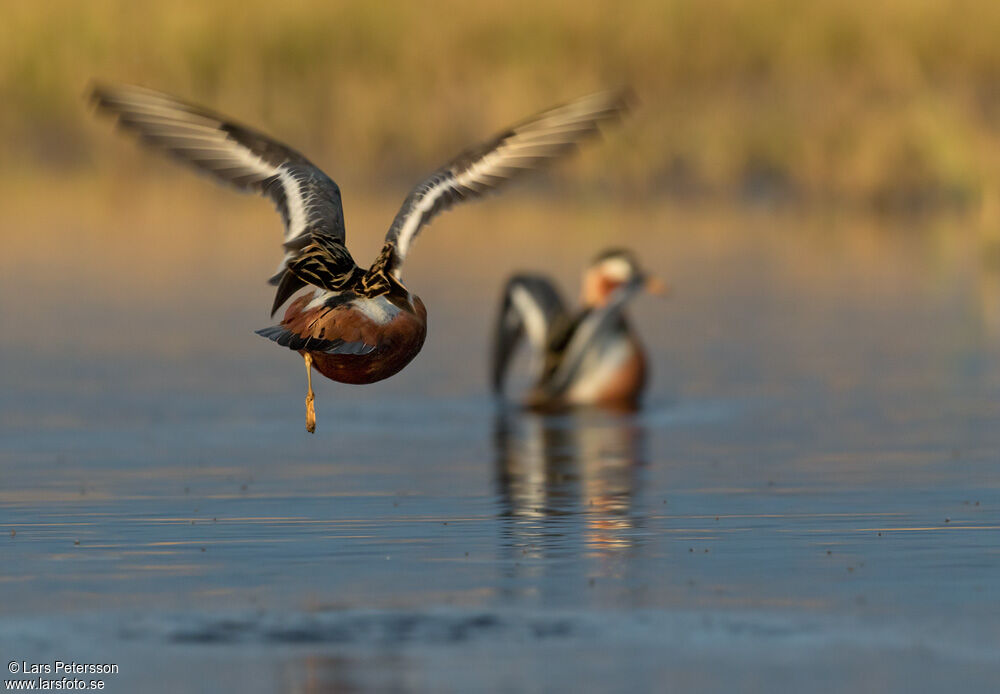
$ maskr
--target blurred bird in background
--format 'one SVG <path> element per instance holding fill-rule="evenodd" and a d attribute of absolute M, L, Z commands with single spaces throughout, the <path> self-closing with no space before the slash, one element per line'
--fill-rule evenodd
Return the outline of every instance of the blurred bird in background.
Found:
<path fill-rule="evenodd" d="M 530 349 L 533 384 L 524 403 L 529 409 L 551 410 L 594 405 L 626 410 L 637 409 L 647 380 L 646 358 L 642 347 L 625 314 L 626 303 L 642 290 L 665 295 L 669 288 L 659 279 L 646 275 L 630 250 L 612 249 L 600 253 L 583 274 L 580 310 L 570 312 L 553 282 L 546 277 L 533 274 L 518 274 L 510 278 L 504 289 L 497 322 L 492 364 L 493 391 L 502 398 L 510 364 L 522 337 L 526 337 Z"/>

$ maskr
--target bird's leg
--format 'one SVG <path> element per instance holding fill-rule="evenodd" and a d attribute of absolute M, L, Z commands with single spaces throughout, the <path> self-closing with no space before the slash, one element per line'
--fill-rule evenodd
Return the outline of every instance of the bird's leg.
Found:
<path fill-rule="evenodd" d="M 311 382 L 311 376 L 312 358 L 309 353 L 305 353 L 304 356 L 305 365 L 307 373 L 308 389 L 305 401 L 306 409 L 306 428 L 309 433 L 315 433 L 315 428 L 316 420 L 314 404 L 314 394 Z"/>

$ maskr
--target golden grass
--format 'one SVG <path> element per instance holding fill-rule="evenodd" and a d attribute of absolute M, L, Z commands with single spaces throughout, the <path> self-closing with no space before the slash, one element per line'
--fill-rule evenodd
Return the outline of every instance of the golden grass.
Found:
<path fill-rule="evenodd" d="M 309 152 L 337 178 L 396 182 L 421 173 L 462 146 L 542 107 L 609 84 L 628 82 L 636 87 L 643 105 L 628 125 L 563 174 L 595 179 L 647 193 L 725 194 L 755 191 L 890 205 L 977 204 L 1000 189 L 1000 4 L 987 0 L 764 0 L 633 0 L 627 3 L 568 0 L 516 0 L 487 4 L 451 1 L 334 3 L 323 0 L 175 0 L 169 3 L 136 3 L 125 0 L 50 0 L 7 5 L 0 28 L 1 167 L 20 176 L 49 175 L 54 168 L 86 172 L 105 157 L 109 135 L 88 116 L 80 98 L 90 78 L 142 83 L 197 99 L 277 134 Z"/>

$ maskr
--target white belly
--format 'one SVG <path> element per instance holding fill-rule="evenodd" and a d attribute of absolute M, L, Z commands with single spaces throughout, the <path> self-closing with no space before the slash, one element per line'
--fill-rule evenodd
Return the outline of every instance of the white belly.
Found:
<path fill-rule="evenodd" d="M 636 349 L 632 341 L 619 338 L 594 347 L 585 357 L 576 376 L 566 391 L 566 400 L 572 404 L 587 404 L 597 399 L 610 387 L 621 371 L 636 355 Z"/>

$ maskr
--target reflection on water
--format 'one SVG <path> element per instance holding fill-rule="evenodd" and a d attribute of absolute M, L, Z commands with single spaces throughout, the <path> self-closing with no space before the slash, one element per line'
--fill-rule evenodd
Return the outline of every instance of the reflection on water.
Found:
<path fill-rule="evenodd" d="M 375 658 L 362 659 L 328 654 L 313 654 L 302 659 L 292 661 L 285 667 L 277 690 L 299 692 L 303 694 L 327 694 L 364 691 L 402 691 L 406 688 L 401 666 L 402 658 L 392 655 Z M 376 673 L 375 677 L 358 672 L 365 665 L 368 673 Z"/>
<path fill-rule="evenodd" d="M 555 416 L 523 412 L 500 411 L 495 419 L 496 476 L 504 521 L 502 528 L 504 548 L 515 554 L 541 559 L 565 550 L 567 532 L 579 531 L 586 553 L 598 555 L 629 549 L 636 542 L 632 530 L 642 523 L 636 512 L 636 498 L 641 490 L 641 472 L 646 462 L 645 431 L 635 416 L 592 410 Z M 579 528 L 567 528 L 567 524 L 579 524 Z"/>

